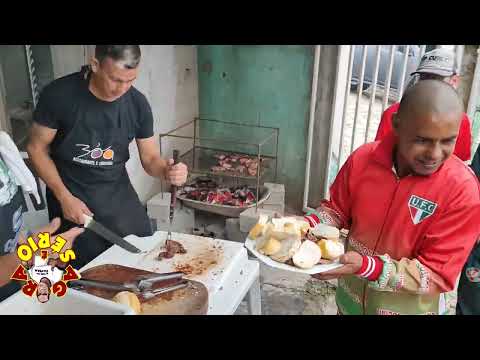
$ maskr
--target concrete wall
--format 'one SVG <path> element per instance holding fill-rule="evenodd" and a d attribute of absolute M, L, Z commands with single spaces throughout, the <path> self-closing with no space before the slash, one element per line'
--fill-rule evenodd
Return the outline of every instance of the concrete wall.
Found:
<path fill-rule="evenodd" d="M 196 46 L 150 45 L 142 45 L 142 62 L 139 76 L 135 84 L 136 88 L 145 94 L 151 105 L 154 117 L 154 131 L 158 142 L 158 134 L 167 132 L 184 123 L 188 122 L 198 115 L 198 92 Z M 130 149 L 131 158 L 127 164 L 127 168 L 133 185 L 143 203 L 161 190 L 160 180 L 152 178 L 145 173 L 140 162 L 136 143 L 132 142 Z M 168 142 L 163 149 L 164 156 L 171 157 L 173 147 L 182 147 L 182 143 Z"/>
<path fill-rule="evenodd" d="M 301 209 L 304 186 L 307 126 L 309 118 L 314 52 L 314 47 L 309 45 L 201 45 L 199 49 L 199 79 L 200 113 L 202 117 L 247 125 L 258 125 L 279 128 L 278 164 L 277 183 L 285 184 L 287 207 L 297 210 Z M 272 131 L 264 131 L 256 129 L 235 126 L 203 123 L 201 134 L 205 137 L 219 139 L 232 139 L 243 142 L 256 143 L 263 142 Z M 253 146 L 241 146 L 235 147 L 231 144 L 211 143 L 206 146 L 215 146 L 222 149 L 253 154 L 258 150 Z M 262 148 L 262 154 L 274 155 L 275 149 L 273 140 Z M 266 176 L 263 181 L 273 181 L 274 172 L 270 171 L 272 177 Z"/>
<path fill-rule="evenodd" d="M 0 62 L 2 65 L 4 75 L 7 105 L 9 110 L 22 106 L 27 101 L 32 99 L 29 79 L 24 45 L 0 45 Z"/>
<path fill-rule="evenodd" d="M 54 78 L 58 78 L 80 70 L 81 66 L 85 64 L 86 58 L 86 45 L 50 45 L 50 50 L 51 50 Z"/>

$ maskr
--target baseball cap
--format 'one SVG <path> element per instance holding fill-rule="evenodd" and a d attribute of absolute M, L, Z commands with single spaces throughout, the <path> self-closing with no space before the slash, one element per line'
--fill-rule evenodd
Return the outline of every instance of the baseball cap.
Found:
<path fill-rule="evenodd" d="M 416 71 L 410 75 L 425 73 L 434 74 L 445 77 L 451 76 L 457 74 L 457 70 L 456 57 L 454 52 L 450 50 L 443 48 L 438 48 L 426 53 L 422 57 L 419 65 Z"/>

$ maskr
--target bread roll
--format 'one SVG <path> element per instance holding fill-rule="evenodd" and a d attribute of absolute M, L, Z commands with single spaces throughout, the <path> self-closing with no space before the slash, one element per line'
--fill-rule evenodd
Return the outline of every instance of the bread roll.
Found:
<path fill-rule="evenodd" d="M 292 259 L 294 264 L 298 267 L 304 269 L 309 269 L 316 265 L 320 260 L 322 256 L 322 252 L 317 244 L 309 240 L 305 240 L 301 245 L 298 251 L 294 254 Z"/>
<path fill-rule="evenodd" d="M 264 225 L 257 223 L 250 231 L 248 237 L 253 240 L 256 240 L 258 236 L 259 236 L 262 234 L 264 227 Z"/>
<path fill-rule="evenodd" d="M 280 250 L 282 245 L 280 241 L 273 237 L 270 237 L 265 243 L 264 245 L 259 251 L 264 254 L 268 256 L 269 256 L 276 253 Z"/>
<path fill-rule="evenodd" d="M 312 227 L 311 232 L 315 237 L 319 238 L 332 239 L 339 239 L 340 235 L 340 234 L 339 230 L 335 227 L 324 224 L 320 223 L 322 224 L 317 224 L 313 229 Z"/>
<path fill-rule="evenodd" d="M 308 232 L 310 228 L 310 224 L 304 221 L 299 221 L 300 227 L 301 236 L 304 237 L 305 237 Z"/>
<path fill-rule="evenodd" d="M 273 260 L 284 263 L 293 257 L 293 255 L 297 252 L 301 245 L 301 241 L 300 237 L 291 235 L 282 241 L 281 242 L 281 247 L 279 251 L 275 253 L 270 256 Z"/>
<path fill-rule="evenodd" d="M 118 293 L 117 293 L 112 300 L 117 303 L 128 305 L 136 314 L 140 314 L 141 312 L 141 306 L 140 302 L 138 298 L 134 293 L 127 291 L 123 291 Z"/>
<path fill-rule="evenodd" d="M 321 239 L 317 244 L 321 250 L 322 256 L 325 259 L 329 260 L 333 260 L 341 256 L 344 252 L 344 247 L 342 243 L 336 240 Z"/>
<path fill-rule="evenodd" d="M 301 236 L 300 230 L 297 225 L 296 223 L 285 223 L 284 226 L 284 232 L 288 234 L 297 236 Z"/>

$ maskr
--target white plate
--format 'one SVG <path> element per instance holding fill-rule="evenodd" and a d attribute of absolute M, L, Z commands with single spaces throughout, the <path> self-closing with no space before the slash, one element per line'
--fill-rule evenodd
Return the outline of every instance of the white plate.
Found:
<path fill-rule="evenodd" d="M 324 272 L 338 268 L 344 265 L 338 263 L 338 259 L 330 264 L 319 264 L 309 269 L 302 269 L 297 267 L 282 263 L 276 261 L 267 256 L 260 253 L 255 249 L 255 240 L 247 238 L 244 245 L 247 249 L 261 261 L 270 266 L 276 268 L 280 269 L 299 273 L 310 274 L 310 275 Z"/>

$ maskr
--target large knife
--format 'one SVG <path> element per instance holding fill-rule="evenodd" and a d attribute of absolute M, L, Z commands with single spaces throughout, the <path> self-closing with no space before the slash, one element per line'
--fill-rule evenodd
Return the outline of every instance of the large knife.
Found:
<path fill-rule="evenodd" d="M 175 185 L 171 185 L 170 192 L 171 196 L 170 200 L 169 217 L 169 226 L 168 231 L 167 240 L 171 240 L 171 229 L 173 221 L 175 209 L 176 201 L 176 192 L 177 188 Z M 173 150 L 173 157 L 174 165 L 178 164 L 179 151 L 177 150 Z"/>
<path fill-rule="evenodd" d="M 88 229 L 94 232 L 110 242 L 121 247 L 122 248 L 132 253 L 139 253 L 142 251 L 130 243 L 101 224 L 97 222 L 91 217 L 87 215 L 84 215 L 85 222 L 84 223 L 84 228 Z"/>

